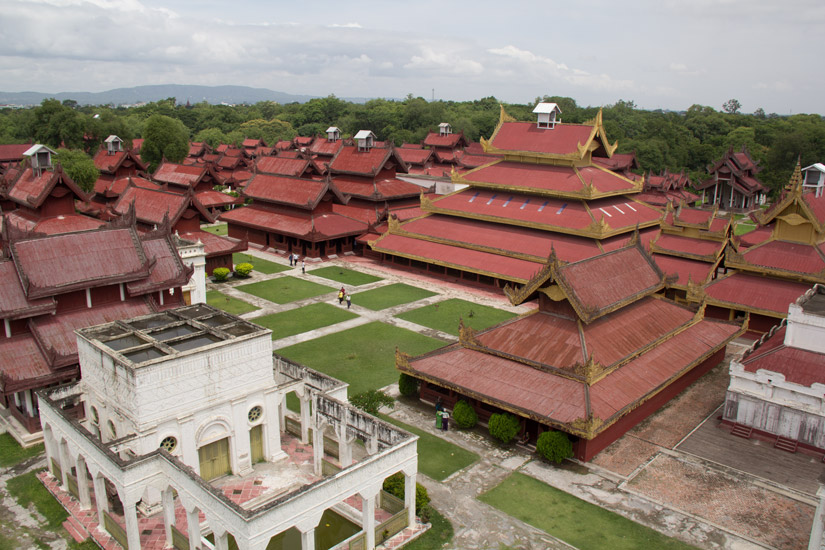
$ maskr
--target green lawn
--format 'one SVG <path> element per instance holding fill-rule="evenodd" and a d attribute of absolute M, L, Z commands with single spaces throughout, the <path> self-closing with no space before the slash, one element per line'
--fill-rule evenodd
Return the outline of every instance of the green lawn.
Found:
<path fill-rule="evenodd" d="M 41 454 L 44 450 L 44 445 L 40 444 L 27 448 L 21 447 L 13 437 L 9 433 L 4 433 L 0 435 L 0 467 L 8 467 L 19 463 L 31 457 Z"/>
<path fill-rule="evenodd" d="M 228 232 L 228 227 L 226 223 L 218 225 L 212 226 L 201 226 L 201 230 L 212 233 L 216 235 L 227 236 Z"/>
<path fill-rule="evenodd" d="M 37 472 L 33 471 L 11 479 L 7 483 L 7 489 L 10 495 L 14 497 L 22 507 L 28 507 L 31 503 L 45 517 L 48 527 L 57 528 L 67 519 L 68 515 L 64 508 L 40 482 L 36 477 Z"/>
<path fill-rule="evenodd" d="M 418 436 L 418 471 L 435 480 L 442 481 L 457 471 L 470 465 L 479 459 L 478 455 L 470 451 L 466 450 L 430 433 L 406 424 L 384 414 L 379 414 L 381 418 L 397 426 Z"/>
<path fill-rule="evenodd" d="M 287 276 L 265 281 L 238 286 L 235 288 L 259 297 L 278 304 L 283 304 L 328 293 L 336 292 L 334 288 L 312 282 L 291 276 Z"/>
<path fill-rule="evenodd" d="M 209 290 L 206 296 L 207 300 L 207 304 L 223 310 L 234 315 L 239 315 L 260 309 L 258 307 L 215 290 Z"/>
<path fill-rule="evenodd" d="M 381 310 L 398 305 L 415 301 L 435 295 L 435 293 L 419 288 L 400 283 L 393 284 L 359 293 L 352 294 L 354 304 L 373 310 Z"/>
<path fill-rule="evenodd" d="M 685 550 L 695 548 L 677 539 L 668 537 L 614 513 L 584 501 L 523 474 L 513 473 L 499 485 L 478 498 L 483 501 L 511 516 L 526 522 L 582 550 L 600 550 L 608 548 L 617 550 L 646 548 Z"/>
<path fill-rule="evenodd" d="M 345 285 L 354 286 L 358 286 L 383 280 L 382 278 L 352 270 L 336 266 L 330 266 L 313 270 L 310 273 L 314 275 L 339 282 Z"/>
<path fill-rule="evenodd" d="M 750 223 L 737 223 L 734 228 L 734 235 L 742 235 L 753 231 L 757 228 L 756 224 Z"/>
<path fill-rule="evenodd" d="M 516 316 L 516 314 L 491 307 L 472 303 L 461 299 L 454 298 L 399 314 L 398 318 L 458 336 L 459 318 L 463 318 L 465 324 L 477 330 L 481 330 L 497 324 Z"/>
<path fill-rule="evenodd" d="M 243 253 L 233 253 L 233 262 L 236 266 L 239 263 L 251 263 L 253 266 L 255 271 L 265 274 L 269 274 L 278 273 L 290 269 L 290 267 L 286 266 Z"/>
<path fill-rule="evenodd" d="M 379 322 L 370 323 L 277 350 L 277 353 L 325 373 L 350 384 L 348 395 L 353 396 L 368 390 L 381 388 L 397 381 L 400 373 L 395 369 L 394 355 L 396 346 L 402 351 L 415 356 L 445 345 L 444 342 L 404 329 Z"/>
<path fill-rule="evenodd" d="M 272 339 L 274 340 L 310 331 L 319 328 L 339 323 L 359 316 L 343 307 L 336 306 L 325 303 L 316 303 L 304 307 L 255 318 L 253 321 L 257 324 L 272 330 Z"/>
<path fill-rule="evenodd" d="M 454 533 L 453 528 L 450 522 L 436 510 L 432 508 L 429 519 L 432 527 L 417 539 L 410 543 L 404 546 L 404 550 L 441 550 L 452 540 Z M 450 505 L 447 503 L 440 503 L 443 505 Z"/>

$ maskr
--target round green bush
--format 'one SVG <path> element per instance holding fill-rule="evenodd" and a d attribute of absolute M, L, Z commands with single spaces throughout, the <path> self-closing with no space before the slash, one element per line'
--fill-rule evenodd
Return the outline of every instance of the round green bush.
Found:
<path fill-rule="evenodd" d="M 402 500 L 405 498 L 405 476 L 401 471 L 386 478 L 383 484 L 383 490 L 393 495 Z M 420 484 L 416 482 L 416 514 L 420 516 L 431 501 L 426 488 Z"/>
<path fill-rule="evenodd" d="M 418 379 L 415 378 L 405 373 L 401 373 L 399 379 L 399 391 L 402 396 L 411 396 L 417 394 L 418 390 Z"/>
<path fill-rule="evenodd" d="M 558 431 L 548 431 L 540 434 L 538 438 L 536 447 L 537 453 L 549 461 L 556 463 L 560 463 L 565 459 L 573 456 L 573 450 L 571 442 L 565 433 Z"/>
<path fill-rule="evenodd" d="M 494 414 L 489 418 L 488 426 L 490 435 L 506 445 L 513 441 L 520 430 L 521 426 L 518 418 L 508 413 Z"/>
<path fill-rule="evenodd" d="M 236 265 L 234 271 L 235 274 L 241 277 L 248 277 L 253 270 L 253 264 L 244 262 Z"/>
<path fill-rule="evenodd" d="M 459 400 L 455 405 L 452 414 L 452 419 L 459 428 L 464 429 L 471 429 L 477 424 L 478 420 L 477 414 L 471 405 L 464 400 Z"/>
<path fill-rule="evenodd" d="M 220 267 L 213 270 L 212 274 L 216 282 L 221 282 L 226 281 L 230 272 L 229 268 Z"/>

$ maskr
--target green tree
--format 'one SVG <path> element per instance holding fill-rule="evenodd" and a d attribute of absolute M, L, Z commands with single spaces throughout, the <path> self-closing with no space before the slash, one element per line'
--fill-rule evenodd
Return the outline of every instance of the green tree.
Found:
<path fill-rule="evenodd" d="M 213 149 L 217 148 L 222 143 L 225 141 L 225 134 L 218 128 L 208 128 L 203 130 L 202 130 L 195 135 L 194 141 L 199 142 L 203 142 L 209 145 Z"/>
<path fill-rule="evenodd" d="M 100 176 L 99 170 L 96 167 L 92 158 L 81 150 L 72 150 L 61 148 L 56 151 L 57 154 L 56 161 L 62 168 L 67 175 L 86 192 L 91 192 L 94 188 L 94 184 Z"/>
<path fill-rule="evenodd" d="M 401 373 L 399 379 L 399 393 L 403 396 L 411 396 L 417 394 L 419 385 L 419 380 L 405 373 Z"/>
<path fill-rule="evenodd" d="M 517 435 L 520 429 L 520 422 L 518 418 L 511 414 L 507 413 L 496 414 L 492 414 L 488 422 L 488 426 L 490 435 L 505 445 L 509 445 Z"/>
<path fill-rule="evenodd" d="M 537 453 L 552 462 L 559 463 L 565 459 L 573 456 L 573 451 L 571 442 L 565 433 L 558 431 L 547 431 L 541 433 L 538 438 L 536 447 Z"/>
<path fill-rule="evenodd" d="M 372 415 L 377 415 L 381 407 L 385 406 L 389 408 L 394 408 L 395 400 L 382 391 L 373 389 L 354 396 L 350 399 L 350 403 L 354 406 Z"/>
<path fill-rule="evenodd" d="M 454 405 L 452 416 L 453 416 L 453 420 L 459 428 L 466 429 L 471 429 L 477 424 L 478 420 L 476 412 L 471 405 L 464 400 L 460 400 Z"/>
<path fill-rule="evenodd" d="M 150 164 L 150 171 L 154 171 L 164 159 L 176 163 L 182 162 L 188 154 L 189 148 L 189 134 L 188 130 L 181 121 L 164 115 L 153 115 L 146 120 L 143 134 L 144 140 L 141 152 L 141 158 Z"/>
<path fill-rule="evenodd" d="M 730 99 L 723 104 L 723 109 L 726 113 L 731 114 L 737 114 L 741 107 L 741 103 L 736 99 Z"/>

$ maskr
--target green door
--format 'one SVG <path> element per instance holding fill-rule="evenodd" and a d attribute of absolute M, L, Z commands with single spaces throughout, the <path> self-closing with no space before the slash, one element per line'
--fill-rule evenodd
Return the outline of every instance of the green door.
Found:
<path fill-rule="evenodd" d="M 199 449 L 199 456 L 201 477 L 206 481 L 231 473 L 231 466 L 229 456 L 229 440 L 226 438 L 204 446 Z"/>
<path fill-rule="evenodd" d="M 252 463 L 264 462 L 263 440 L 262 431 L 262 424 L 259 424 L 251 428 L 250 433 L 250 443 Z"/>

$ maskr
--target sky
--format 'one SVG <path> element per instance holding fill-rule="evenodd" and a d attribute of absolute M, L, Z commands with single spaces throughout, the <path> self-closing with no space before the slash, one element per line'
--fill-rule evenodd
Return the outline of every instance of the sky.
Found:
<path fill-rule="evenodd" d="M 529 103 L 544 95 L 573 97 L 582 106 L 604 106 L 626 99 L 645 109 L 684 110 L 696 103 L 720 110 L 725 100 L 738 99 L 744 112 L 825 114 L 825 73 L 822 69 L 819 38 L 825 25 L 825 3 L 821 0 L 593 0 L 528 2 L 522 0 L 457 2 L 451 1 L 259 0 L 0 0 L 0 91 L 97 92 L 116 88 L 155 84 L 243 85 L 296 94 L 317 96 L 402 98 L 410 94 L 428 99 L 471 100 L 491 96 L 508 103 Z"/>

